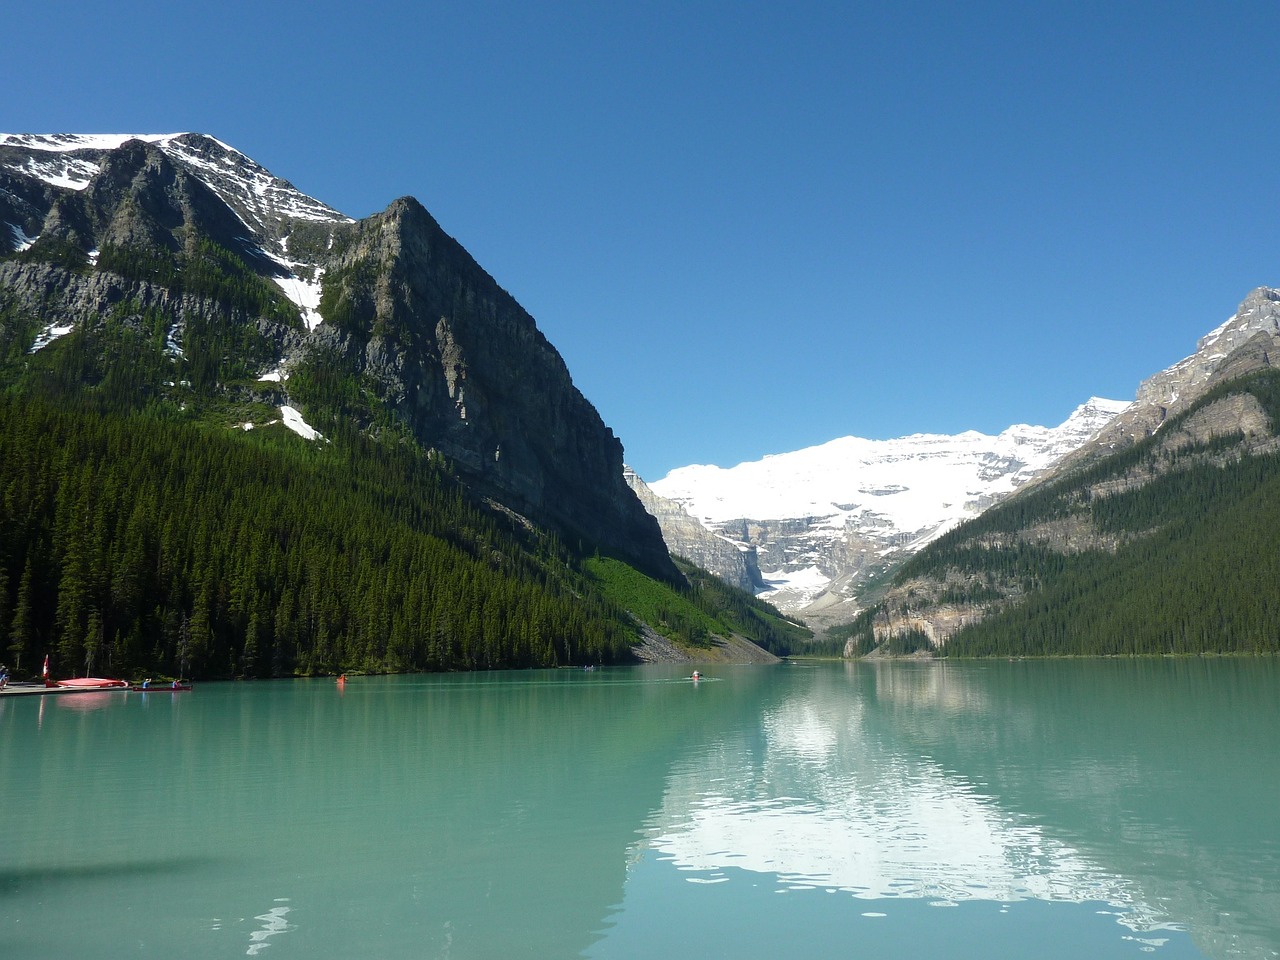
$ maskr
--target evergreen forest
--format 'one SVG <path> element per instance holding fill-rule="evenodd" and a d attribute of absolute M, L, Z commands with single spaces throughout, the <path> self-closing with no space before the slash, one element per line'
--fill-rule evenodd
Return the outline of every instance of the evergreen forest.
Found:
<path fill-rule="evenodd" d="M 1236 433 L 1178 446 L 1161 443 L 1196 412 L 1233 393 L 1253 396 L 1270 419 L 1272 436 L 1280 422 L 1280 372 L 1268 369 L 1217 387 L 1154 436 L 1089 467 L 1027 491 L 946 535 L 906 563 L 894 581 L 900 588 L 917 577 L 966 584 L 940 593 L 938 602 L 985 603 L 988 614 L 950 638 L 941 652 L 950 656 L 1129 655 L 1280 652 L 1280 451 Z M 1040 524 L 1073 523 L 1093 533 L 1093 547 L 1068 551 L 1056 549 L 1027 534 Z M 858 634 L 860 646 L 872 645 L 869 620 Z"/>
<path fill-rule="evenodd" d="M 39 245 L 13 259 L 40 259 L 80 273 L 109 267 L 123 277 L 145 276 L 203 300 L 181 316 L 127 299 L 31 352 L 31 343 L 59 317 L 0 291 L 0 657 L 20 679 L 37 675 L 47 654 L 54 676 L 225 678 L 540 667 L 629 662 L 644 617 L 677 642 L 696 649 L 718 634 L 743 633 L 781 654 L 809 633 L 761 603 L 686 565 L 689 586 L 660 583 L 575 541 L 571 546 L 475 498 L 440 455 L 424 448 L 395 423 L 349 370 L 320 352 L 296 366 L 289 393 L 328 439 L 307 442 L 280 424 L 278 384 L 258 382 L 255 375 L 277 355 L 262 326 L 297 327 L 297 310 L 231 252 L 202 239 L 178 255 L 108 247 L 92 269 L 78 251 Z"/>

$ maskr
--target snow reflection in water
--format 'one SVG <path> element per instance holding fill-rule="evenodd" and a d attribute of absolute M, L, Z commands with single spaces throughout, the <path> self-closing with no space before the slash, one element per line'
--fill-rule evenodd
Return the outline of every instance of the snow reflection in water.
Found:
<path fill-rule="evenodd" d="M 765 715 L 760 744 L 726 745 L 680 764 L 669 779 L 663 807 L 648 825 L 647 845 L 697 882 L 729 880 L 733 870 L 773 876 L 780 891 L 821 889 L 867 900 L 924 899 L 939 907 L 974 900 L 1005 903 L 1027 900 L 1072 903 L 1105 902 L 1117 907 L 1116 920 L 1136 933 L 1182 928 L 1136 895 L 1131 882 L 1106 870 L 1025 818 L 1004 810 L 972 784 L 925 758 L 897 754 L 865 729 L 856 705 L 840 718 L 819 715 L 808 701 L 791 701 Z"/>
<path fill-rule="evenodd" d="M 293 929 L 286 919 L 291 908 L 287 906 L 275 906 L 262 915 L 258 915 L 254 919 L 261 921 L 263 925 L 261 929 L 254 931 L 250 934 L 251 944 L 246 952 L 247 956 L 254 956 L 270 946 L 269 938 Z M 281 898 L 274 901 L 278 903 L 287 903 L 289 898 Z"/>

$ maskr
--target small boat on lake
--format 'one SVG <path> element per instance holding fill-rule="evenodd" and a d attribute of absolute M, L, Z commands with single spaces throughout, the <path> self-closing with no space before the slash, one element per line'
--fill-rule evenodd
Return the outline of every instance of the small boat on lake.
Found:
<path fill-rule="evenodd" d="M 55 681 L 47 685 L 57 687 L 88 690 L 99 689 L 104 690 L 126 688 L 130 686 L 126 681 L 106 678 L 86 677 Z"/>
<path fill-rule="evenodd" d="M 158 683 L 154 682 L 136 683 L 129 686 L 129 690 L 133 692 L 178 692 L 189 691 L 193 690 L 193 684 L 176 681 Z"/>

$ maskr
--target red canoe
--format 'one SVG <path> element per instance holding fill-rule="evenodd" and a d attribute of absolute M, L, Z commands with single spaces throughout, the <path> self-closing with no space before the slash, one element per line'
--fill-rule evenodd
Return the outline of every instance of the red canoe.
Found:
<path fill-rule="evenodd" d="M 125 681 L 113 679 L 87 677 L 56 681 L 55 686 L 83 689 L 103 689 L 126 688 L 130 685 Z"/>

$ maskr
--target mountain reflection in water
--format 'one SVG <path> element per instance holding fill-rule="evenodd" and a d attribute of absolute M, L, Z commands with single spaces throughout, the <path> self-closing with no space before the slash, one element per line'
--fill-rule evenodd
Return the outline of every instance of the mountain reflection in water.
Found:
<path fill-rule="evenodd" d="M 1162 944 L 1169 931 L 1189 930 L 1198 947 L 1215 956 L 1280 957 L 1280 845 L 1273 821 L 1223 816 L 1228 809 L 1270 809 L 1280 778 L 1276 762 L 1275 666 L 1269 661 L 990 664 L 898 663 L 850 665 L 841 672 L 812 670 L 812 682 L 767 707 L 756 731 L 743 731 L 738 741 L 714 743 L 674 765 L 661 810 L 650 819 L 645 844 L 700 882 L 729 882 L 744 875 L 763 875 L 778 891 L 816 889 L 845 893 L 862 900 L 923 899 L 940 906 L 970 901 L 1110 904 L 1115 921 L 1147 943 Z"/>
<path fill-rule="evenodd" d="M 1236 660 L 834 664 L 718 668 L 701 684 L 676 667 L 352 679 L 340 692 L 331 681 L 207 685 L 185 696 L 115 695 L 86 713 L 30 697 L 0 698 L 0 804 L 13 823 L 0 856 L 0 936 L 4 956 L 126 958 L 184 956 L 459 958 L 802 957 L 1103 959 L 1156 951 L 1163 959 L 1280 957 L 1280 831 L 1272 814 L 1280 786 L 1280 673 L 1274 660 Z"/>

